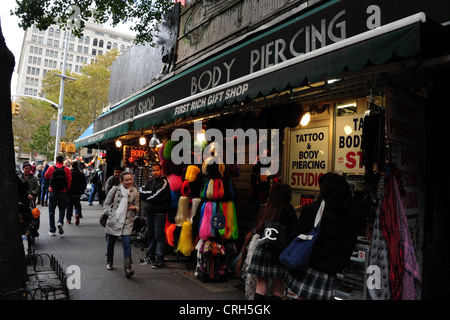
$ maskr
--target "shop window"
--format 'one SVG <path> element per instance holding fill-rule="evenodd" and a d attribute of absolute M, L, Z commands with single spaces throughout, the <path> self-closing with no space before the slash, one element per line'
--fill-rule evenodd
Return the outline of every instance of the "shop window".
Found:
<path fill-rule="evenodd" d="M 339 116 L 352 115 L 357 113 L 357 105 L 356 101 L 345 101 L 347 102 L 342 102 L 336 103 L 337 116 Z"/>

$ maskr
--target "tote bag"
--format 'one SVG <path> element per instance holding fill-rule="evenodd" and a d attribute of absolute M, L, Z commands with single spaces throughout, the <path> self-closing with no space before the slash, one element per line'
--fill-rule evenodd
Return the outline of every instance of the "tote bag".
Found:
<path fill-rule="evenodd" d="M 291 270 L 302 270 L 308 267 L 310 258 L 314 248 L 315 243 L 319 235 L 321 229 L 319 225 L 320 223 L 325 205 L 325 201 L 323 199 L 317 212 L 313 228 L 306 234 L 301 234 L 296 237 L 286 248 L 280 255 L 279 259 L 282 264 L 287 268 Z"/>

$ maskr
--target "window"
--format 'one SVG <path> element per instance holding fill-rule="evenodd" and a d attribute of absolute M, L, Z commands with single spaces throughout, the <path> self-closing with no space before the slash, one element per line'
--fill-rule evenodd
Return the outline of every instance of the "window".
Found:
<path fill-rule="evenodd" d="M 36 35 L 32 35 L 31 40 L 31 42 L 36 43 L 37 41 L 37 36 Z"/>
<path fill-rule="evenodd" d="M 82 52 L 82 48 L 84 48 L 80 45 L 78 45 L 77 48 L 77 52 L 81 53 Z"/>
<path fill-rule="evenodd" d="M 123 45 L 120 46 L 120 50 L 121 52 L 125 51 L 125 46 Z"/>
<path fill-rule="evenodd" d="M 111 49 L 111 42 L 108 41 L 107 44 L 106 49 Z"/>
<path fill-rule="evenodd" d="M 48 32 L 48 36 L 49 36 L 53 37 L 54 35 L 54 28 L 49 28 Z"/>
<path fill-rule="evenodd" d="M 32 46 L 30 46 L 30 51 L 28 52 L 33 53 L 34 51 L 34 47 Z"/>
<path fill-rule="evenodd" d="M 94 38 L 93 42 L 93 46 L 97 46 L 98 44 L 98 39 L 96 38 Z"/>
<path fill-rule="evenodd" d="M 74 51 L 74 44 L 73 43 L 69 43 L 69 49 L 70 51 Z"/>
<path fill-rule="evenodd" d="M 44 50 L 41 48 L 38 49 L 38 53 L 39 55 L 42 55 L 42 51 Z M 36 51 L 36 50 L 35 50 Z M 36 52 L 35 52 L 36 53 Z"/>
<path fill-rule="evenodd" d="M 88 44 L 90 43 L 90 37 L 86 36 L 85 38 L 85 42 L 83 43 Z"/>
<path fill-rule="evenodd" d="M 96 56 L 95 55 L 97 54 L 96 49 L 92 49 L 92 55 Z"/>
<path fill-rule="evenodd" d="M 70 34 L 70 39 L 71 41 L 75 41 L 75 35 L 74 34 Z"/>
<path fill-rule="evenodd" d="M 104 42 L 105 41 L 101 40 L 99 42 L 99 47 L 103 48 Z"/>
<path fill-rule="evenodd" d="M 28 59 L 28 63 L 32 63 L 32 61 L 33 57 L 31 56 L 29 56 Z"/>
<path fill-rule="evenodd" d="M 26 78 L 25 84 L 28 85 L 29 85 L 30 81 L 30 79 L 31 78 L 27 77 Z"/>
<path fill-rule="evenodd" d="M 113 49 L 117 49 L 118 45 L 117 47 L 117 43 L 114 43 L 113 45 Z"/>
<path fill-rule="evenodd" d="M 58 29 L 56 29 L 55 33 L 55 37 L 58 38 L 60 37 L 60 30 Z"/>
<path fill-rule="evenodd" d="M 88 54 L 89 47 L 88 49 L 88 47 L 84 47 L 83 49 L 83 53 Z"/>
<path fill-rule="evenodd" d="M 102 52 L 102 50 L 98 50 L 98 54 L 100 57 L 103 53 Z"/>
<path fill-rule="evenodd" d="M 44 37 L 39 37 L 38 39 L 38 43 L 41 44 L 45 43 L 44 42 Z"/>
<path fill-rule="evenodd" d="M 48 59 L 45 59 L 44 62 L 44 66 L 47 67 L 48 65 Z"/>
<path fill-rule="evenodd" d="M 52 46 L 53 44 L 53 40 L 49 38 L 47 40 L 47 45 Z"/>
<path fill-rule="evenodd" d="M 59 47 L 59 40 L 54 40 L 54 44 L 53 42 L 54 47 Z"/>

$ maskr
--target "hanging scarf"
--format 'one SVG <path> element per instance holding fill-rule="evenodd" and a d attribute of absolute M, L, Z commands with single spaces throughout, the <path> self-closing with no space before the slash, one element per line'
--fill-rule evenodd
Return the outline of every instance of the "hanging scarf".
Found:
<path fill-rule="evenodd" d="M 402 295 L 402 281 L 404 270 L 404 262 L 402 244 L 400 239 L 399 220 L 397 212 L 397 201 L 394 188 L 394 175 L 388 175 L 387 180 L 386 187 L 382 205 L 380 219 L 382 232 L 387 244 L 389 263 L 389 280 L 391 292 L 391 300 L 400 300 Z"/>
<path fill-rule="evenodd" d="M 402 285 L 402 300 L 413 300 L 417 299 L 417 292 L 420 290 L 421 278 L 413 244 L 411 238 L 408 224 L 399 188 L 397 181 L 394 176 L 394 187 L 399 217 L 399 224 L 400 238 L 403 250 L 404 264 L 404 271 Z"/>

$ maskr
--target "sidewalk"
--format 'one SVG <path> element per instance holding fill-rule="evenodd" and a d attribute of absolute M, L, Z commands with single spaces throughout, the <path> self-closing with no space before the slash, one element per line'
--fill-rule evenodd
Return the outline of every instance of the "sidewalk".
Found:
<path fill-rule="evenodd" d="M 105 254 L 106 244 L 104 229 L 98 221 L 102 208 L 96 201 L 92 207 L 82 200 L 82 207 L 83 217 L 77 227 L 73 218 L 72 224 L 64 223 L 64 235 L 47 236 L 49 226 L 48 207 L 39 206 L 41 213 L 40 236 L 36 241 L 35 251 L 39 254 L 45 253 L 55 257 L 63 268 L 68 279 L 70 300 L 213 300 L 245 300 L 244 293 L 240 279 L 228 278 L 228 282 L 215 282 L 203 283 L 194 276 L 195 264 L 190 262 L 188 266 L 183 258 L 177 262 L 173 260 L 165 263 L 165 267 L 160 269 L 152 269 L 150 265 L 140 265 L 138 260 L 145 257 L 145 250 L 141 252 L 141 246 L 135 247 L 132 242 L 132 257 L 135 274 L 132 278 L 128 279 L 124 276 L 122 247 L 119 240 L 116 244 L 114 262 L 114 270 L 108 271 L 105 267 L 106 258 Z M 70 284 L 77 288 L 75 275 L 76 271 L 66 269 L 72 265 L 79 268 L 80 274 L 79 289 L 74 288 L 70 289 Z"/>

